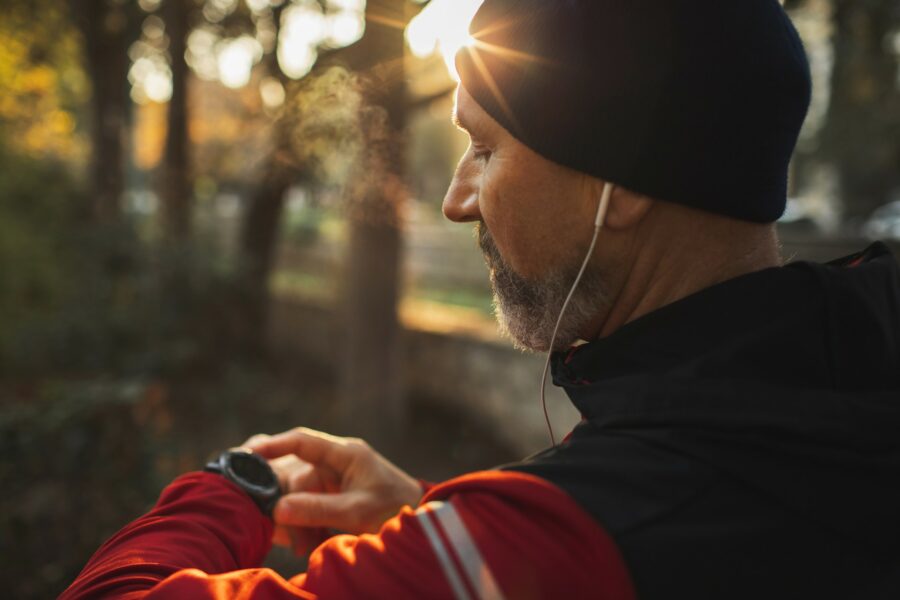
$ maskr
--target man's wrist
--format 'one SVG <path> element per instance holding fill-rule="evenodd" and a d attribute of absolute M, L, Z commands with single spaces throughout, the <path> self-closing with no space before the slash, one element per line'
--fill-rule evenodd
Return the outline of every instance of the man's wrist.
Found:
<path fill-rule="evenodd" d="M 265 516 L 271 518 L 274 507 L 281 495 L 281 491 L 278 478 L 267 461 L 247 448 L 232 448 L 221 453 L 207 464 L 204 470 L 222 477 L 235 485 L 245 493 L 256 505 Z"/>

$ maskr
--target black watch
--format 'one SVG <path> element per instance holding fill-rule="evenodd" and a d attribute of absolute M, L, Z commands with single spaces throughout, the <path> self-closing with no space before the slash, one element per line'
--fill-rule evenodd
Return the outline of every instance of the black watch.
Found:
<path fill-rule="evenodd" d="M 246 492 L 266 516 L 271 517 L 275 505 L 281 494 L 278 478 L 266 460 L 257 454 L 246 448 L 231 448 L 220 455 L 205 466 L 205 471 L 219 474 L 237 485 Z"/>

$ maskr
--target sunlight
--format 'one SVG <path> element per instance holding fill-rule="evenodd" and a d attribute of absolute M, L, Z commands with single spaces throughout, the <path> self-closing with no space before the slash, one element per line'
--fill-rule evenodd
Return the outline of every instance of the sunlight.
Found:
<path fill-rule="evenodd" d="M 208 81 L 215 81 L 219 75 L 219 69 L 216 54 L 216 45 L 219 39 L 216 33 L 210 29 L 201 27 L 192 31 L 187 40 L 188 49 L 185 58 L 188 64 L 201 79 Z"/>
<path fill-rule="evenodd" d="M 284 30 L 282 35 L 291 38 L 293 43 L 305 43 L 311 46 L 317 46 L 327 34 L 327 22 L 320 6 L 315 2 L 307 2 L 303 4 L 294 4 L 284 11 L 282 19 Z"/>
<path fill-rule="evenodd" d="M 350 10 L 342 10 L 328 16 L 329 34 L 324 41 L 331 47 L 343 47 L 351 45 L 363 37 L 365 29 L 365 21 L 361 12 Z"/>
<path fill-rule="evenodd" d="M 273 77 L 265 77 L 260 83 L 259 90 L 261 98 L 265 106 L 270 109 L 275 109 L 283 105 L 286 95 L 285 90 L 279 80 Z"/>
<path fill-rule="evenodd" d="M 153 55 L 139 58 L 133 63 L 129 71 L 128 80 L 132 85 L 131 96 L 136 103 L 142 104 L 148 101 L 160 103 L 166 102 L 170 99 L 172 92 L 171 70 L 162 56 Z"/>
<path fill-rule="evenodd" d="M 484 0 L 434 0 L 416 17 L 411 21 L 406 31 L 406 36 L 411 50 L 415 56 L 422 58 L 429 56 L 436 51 L 440 51 L 451 77 L 458 81 L 455 65 L 455 56 L 460 49 L 474 42 L 468 32 L 469 24 Z"/>
<path fill-rule="evenodd" d="M 366 0 L 327 0 L 327 5 L 329 9 L 351 12 L 361 13 L 365 10 L 366 4 Z"/>
<path fill-rule="evenodd" d="M 249 9 L 254 13 L 261 13 L 270 7 L 270 3 L 269 0 L 246 0 L 246 3 Z"/>
<path fill-rule="evenodd" d="M 490 71 L 485 64 L 479 52 L 475 51 L 470 53 L 474 64 L 484 81 L 502 109 L 513 125 L 516 134 L 522 129 L 512 109 Z"/>
<path fill-rule="evenodd" d="M 253 67 L 261 58 L 263 53 L 262 46 L 254 38 L 245 35 L 224 44 L 217 58 L 218 75 L 221 82 L 227 87 L 237 89 L 246 85 L 250 80 Z"/>
<path fill-rule="evenodd" d="M 282 17 L 282 35 L 279 36 L 277 53 L 279 64 L 286 75 L 293 79 L 298 79 L 308 74 L 314 65 L 318 56 L 317 47 L 328 33 L 326 18 L 318 2 L 306 2 L 302 4 L 294 4 L 285 11 Z"/>
<path fill-rule="evenodd" d="M 293 79 L 301 78 L 310 72 L 317 59 L 319 47 L 336 48 L 345 47 L 361 39 L 365 30 L 365 23 L 362 12 L 365 6 L 363 0 L 331 0 L 327 1 L 328 12 L 324 12 L 319 2 L 312 0 L 301 0 L 293 3 L 285 12 L 282 18 L 283 32 L 279 39 L 278 56 L 279 63 L 286 74 Z"/>
<path fill-rule="evenodd" d="M 287 37 L 283 37 L 280 41 L 277 52 L 278 61 L 284 73 L 289 77 L 293 79 L 300 79 L 311 71 L 318 57 L 318 53 L 314 46 L 296 38 Z"/>

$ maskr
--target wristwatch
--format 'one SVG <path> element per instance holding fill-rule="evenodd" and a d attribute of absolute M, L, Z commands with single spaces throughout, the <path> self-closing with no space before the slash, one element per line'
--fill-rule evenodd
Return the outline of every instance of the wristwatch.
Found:
<path fill-rule="evenodd" d="M 275 505 L 281 494 L 278 478 L 266 460 L 257 454 L 246 448 L 232 448 L 227 450 L 206 465 L 205 471 L 219 474 L 237 485 L 246 492 L 266 516 L 271 517 Z"/>

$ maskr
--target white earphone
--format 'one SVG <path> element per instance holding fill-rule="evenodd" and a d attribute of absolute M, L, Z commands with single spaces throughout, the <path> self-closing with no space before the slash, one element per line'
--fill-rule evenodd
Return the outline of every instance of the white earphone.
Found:
<path fill-rule="evenodd" d="M 603 188 L 594 224 L 594 231 L 592 240 L 580 270 L 562 307 L 552 335 L 542 376 L 540 393 L 542 406 L 550 437 L 552 446 L 556 446 L 555 438 L 547 409 L 545 392 L 547 376 L 548 376 L 553 348 L 561 323 L 567 309 L 592 257 L 600 231 L 604 225 L 611 196 L 614 190 L 614 185 L 606 181 Z"/>

